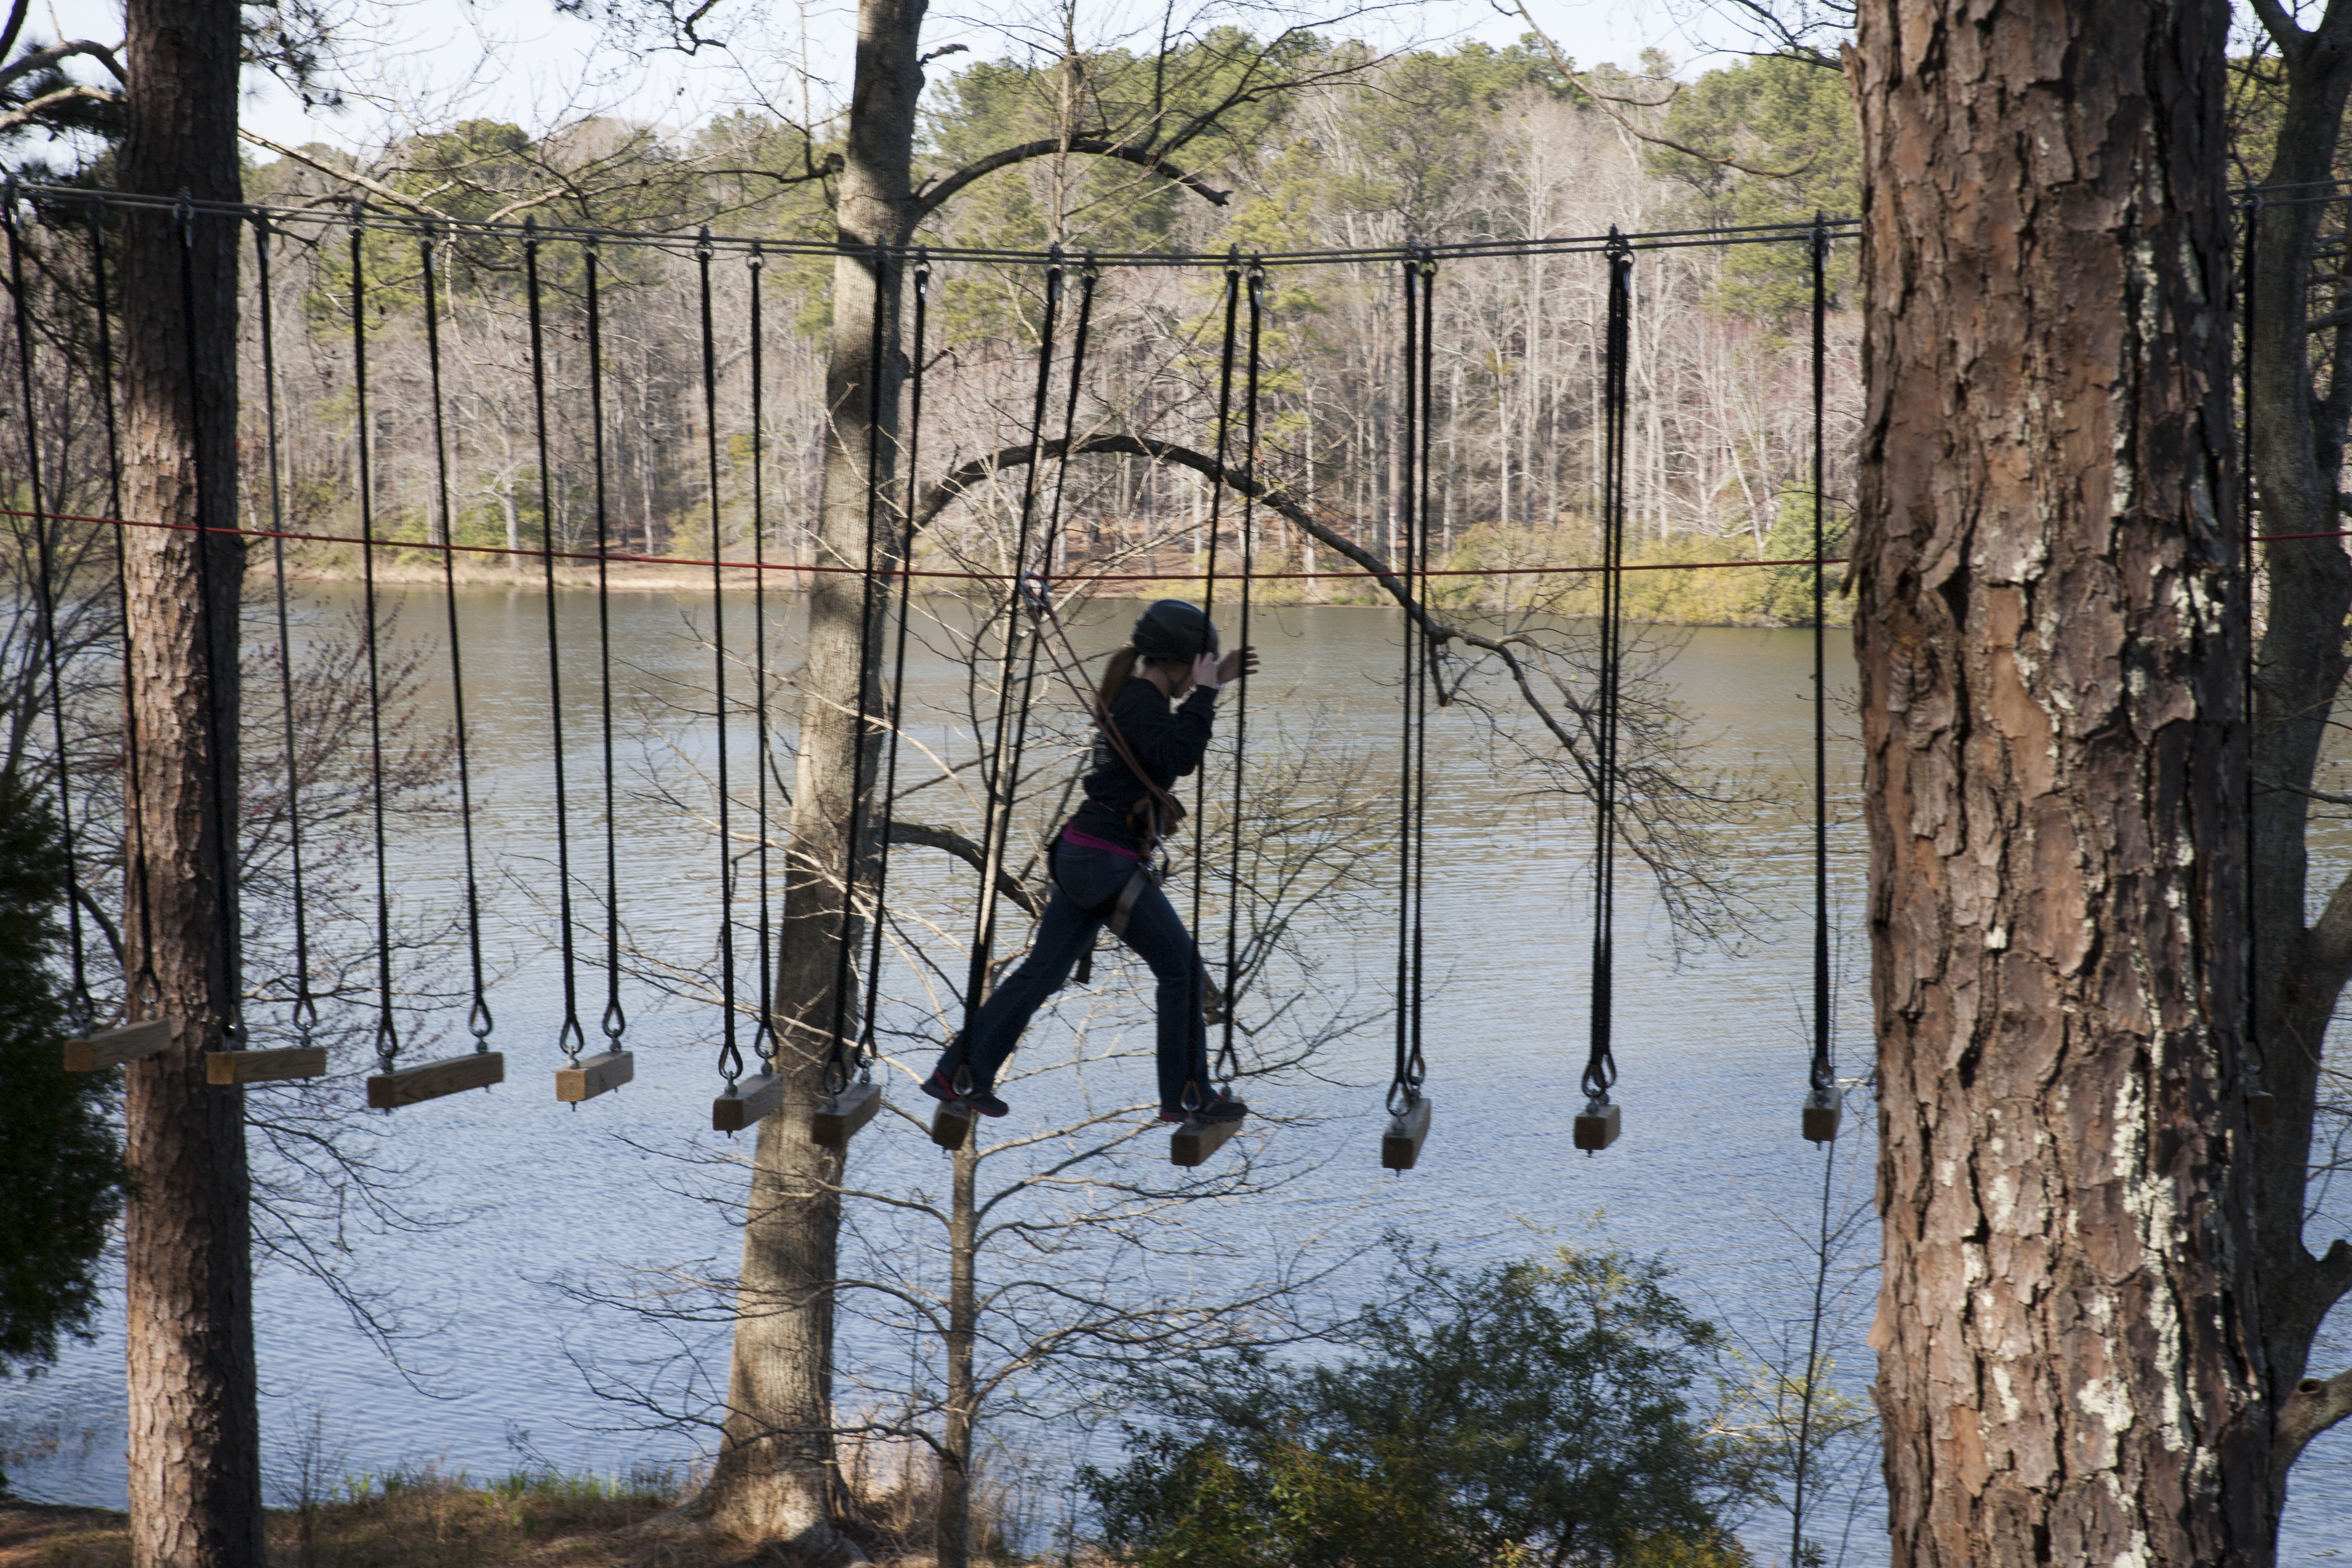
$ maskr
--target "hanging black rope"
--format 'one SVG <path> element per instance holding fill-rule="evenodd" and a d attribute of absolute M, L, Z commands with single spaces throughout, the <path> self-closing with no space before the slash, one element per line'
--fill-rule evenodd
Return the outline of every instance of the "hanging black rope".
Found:
<path fill-rule="evenodd" d="M 1622 621 L 1626 495 L 1632 251 L 1613 228 L 1607 260 L 1607 310 L 1603 409 L 1602 563 L 1595 732 L 1595 795 L 1594 924 L 1590 1053 L 1581 1080 L 1590 1116 L 1607 1107 L 1617 1072 L 1612 1047 L 1613 1002 L 1613 929 L 1623 644 Z"/>
<path fill-rule="evenodd" d="M 1391 1113 L 1401 1114 L 1419 1098 L 1423 1074 L 1416 1034 L 1420 979 L 1416 961 L 1416 860 L 1419 848 L 1414 805 L 1418 791 L 1418 755 L 1423 737 L 1417 697 L 1421 689 L 1423 621 L 1417 611 L 1425 584 L 1417 523 L 1421 491 L 1413 478 L 1423 452 L 1420 432 L 1423 384 L 1420 370 L 1423 328 L 1421 300 L 1423 280 L 1417 260 L 1408 258 L 1400 267 L 1402 333 L 1401 389 L 1394 436 L 1400 458 L 1397 493 L 1392 498 L 1399 573 L 1404 597 L 1401 660 L 1397 973 L 1392 1077 L 1387 1100 Z"/>
<path fill-rule="evenodd" d="M 836 930 L 833 1004 L 824 1087 L 829 1096 L 849 1086 L 851 1039 L 849 993 L 853 977 L 856 900 L 870 829 L 866 760 L 871 741 L 872 700 L 877 652 L 876 646 L 877 597 L 883 591 L 877 579 L 879 518 L 885 486 L 880 468 L 889 281 L 887 251 L 877 245 L 873 254 L 867 389 L 866 440 L 856 702 L 841 903 Z"/>
<path fill-rule="evenodd" d="M 1826 601 L 1825 384 L 1826 265 L 1830 242 L 1825 222 L 1818 216 L 1810 247 L 1811 295 L 1811 447 L 1813 508 L 1812 654 L 1814 695 L 1813 734 L 1814 787 L 1814 1037 L 1809 1084 L 1815 1101 L 1825 1107 L 1833 1102 L 1837 1084 L 1832 1056 L 1832 943 L 1829 889 L 1826 658 Z"/>
<path fill-rule="evenodd" d="M 711 532 L 711 590 L 716 758 L 715 763 L 719 871 L 719 963 L 722 1016 L 720 1069 L 730 1091 L 743 1067 L 738 1032 L 733 905 L 734 864 L 731 838 L 727 662 L 721 538 L 722 522 L 716 399 L 716 350 L 710 264 L 714 253 L 707 226 L 703 228 L 697 247 L 709 521 Z"/>
<path fill-rule="evenodd" d="M 919 448 L 923 412 L 929 269 L 927 258 L 918 250 L 913 269 L 914 316 L 911 331 L 910 384 L 899 506 L 901 526 L 896 552 L 898 591 L 896 634 L 887 708 L 874 888 L 859 1055 L 862 1076 L 869 1077 L 875 1054 L 886 923 L 890 848 L 904 702 L 915 533 L 913 494 L 919 473 Z"/>
<path fill-rule="evenodd" d="M 47 513 L 33 369 L 34 336 L 17 216 L 18 195 L 12 176 L 0 208 L 8 247 L 26 479 L 37 555 L 37 605 L 47 687 L 47 702 L 55 749 L 61 845 L 67 861 L 69 962 L 75 1018 L 85 1026 L 95 1014 L 88 983 L 86 949 L 79 898 L 79 867 L 64 706 L 50 521 Z"/>
<path fill-rule="evenodd" d="M 1417 657 L 1408 695 L 1413 710 L 1413 790 L 1411 797 L 1412 961 L 1411 1037 L 1409 1084 L 1416 1097 L 1426 1074 L 1423 1047 L 1426 972 L 1425 959 L 1426 827 L 1428 804 L 1428 719 L 1431 696 L 1437 687 L 1437 642 L 1431 634 L 1427 610 L 1431 569 L 1431 481 L 1433 437 L 1434 296 L 1436 263 L 1425 246 L 1412 266 L 1419 279 L 1418 354 L 1409 373 L 1418 380 L 1414 444 L 1412 458 L 1415 572 L 1413 634 L 1410 643 Z"/>
<path fill-rule="evenodd" d="M 236 784 L 226 765 L 228 734 L 223 713 L 225 688 L 218 662 L 220 634 L 216 622 L 212 565 L 212 543 L 204 524 L 207 477 L 200 432 L 199 359 L 195 327 L 194 205 L 184 188 L 176 205 L 181 226 L 181 286 L 184 367 L 188 389 L 187 425 L 197 528 L 193 536 L 200 601 L 199 624 L 206 691 L 207 770 L 215 805 L 215 868 L 220 945 L 219 992 L 223 1043 L 228 1049 L 241 1048 L 244 1033 L 235 963 L 238 913 L 236 871 Z"/>
<path fill-rule="evenodd" d="M 125 762 L 123 823 L 124 853 L 131 892 L 137 905 L 138 952 L 135 964 L 124 954 L 126 1022 L 155 1017 L 160 1010 L 160 989 L 154 971 L 150 891 L 144 835 L 142 752 L 134 684 L 134 654 L 130 620 L 126 529 L 115 528 L 113 552 L 117 604 L 120 616 Z M 107 245 L 107 210 L 102 201 L 90 216 L 98 383 L 106 440 L 109 516 L 120 518 L 122 510 L 120 426 L 115 397 Z"/>
<path fill-rule="evenodd" d="M 526 217 L 524 249 L 530 355 L 541 509 L 541 548 L 548 656 L 548 700 L 551 731 L 551 759 L 557 858 L 559 929 L 564 1009 L 558 1043 L 568 1062 L 576 1068 L 585 1037 L 578 1016 L 577 964 L 568 838 L 568 805 L 554 557 L 555 511 L 547 423 L 545 357 L 539 241 L 534 219 Z"/>
<path fill-rule="evenodd" d="M 383 1073 L 392 1073 L 400 1047 L 394 1015 L 382 730 L 382 689 L 376 590 L 371 418 L 369 406 L 362 229 L 355 208 L 350 237 L 352 333 L 357 428 L 355 459 L 361 526 L 370 744 L 371 815 L 373 836 L 378 998 L 377 1053 Z"/>
<path fill-rule="evenodd" d="M 592 464 L 597 544 L 597 609 L 599 639 L 605 900 L 606 997 L 600 1026 L 611 1049 L 617 1051 L 628 1024 L 621 997 L 622 962 L 617 864 L 617 837 L 608 559 L 610 548 L 599 283 L 600 258 L 593 242 L 583 247 Z"/>
<path fill-rule="evenodd" d="M 458 789 L 471 997 L 467 1024 L 478 1052 L 485 1052 L 495 1024 L 488 1000 L 482 955 L 480 906 L 473 820 L 468 729 L 467 721 L 458 609 L 454 574 L 456 513 L 453 506 L 443 386 L 435 241 L 429 229 L 419 241 L 440 534 Z"/>
<path fill-rule="evenodd" d="M 289 1007 L 289 1022 L 299 1045 L 309 1046 L 319 1021 L 318 1000 L 311 990 L 306 878 L 303 856 L 300 767 L 285 555 L 284 485 L 276 359 L 270 227 L 267 215 L 257 216 L 254 226 L 271 526 L 273 576 L 281 721 L 279 737 L 285 754 L 288 828 L 295 954 L 295 994 Z"/>
<path fill-rule="evenodd" d="M 1241 863 L 1245 826 L 1244 814 L 1247 757 L 1246 740 L 1250 683 L 1245 678 L 1240 682 L 1233 707 L 1232 801 L 1228 830 L 1224 974 L 1220 1045 L 1213 1075 L 1227 1092 L 1240 1071 L 1235 1044 L 1236 1016 L 1243 980 L 1239 934 L 1242 905 Z M 1262 341 L 1265 307 L 1266 272 L 1262 263 L 1253 258 L 1243 279 L 1248 300 L 1244 405 L 1244 473 L 1253 483 L 1244 490 L 1240 530 L 1243 564 L 1234 650 L 1244 651 L 1251 646 L 1256 488 L 1260 432 Z"/>
<path fill-rule="evenodd" d="M 1216 467 L 1210 486 L 1202 610 L 1213 623 L 1218 586 L 1218 549 L 1225 481 L 1239 327 L 1240 295 L 1244 270 L 1236 247 L 1229 248 L 1224 272 L 1217 409 L 1213 445 Z M 1204 890 L 1209 858 L 1204 852 L 1194 855 L 1189 927 L 1196 956 L 1194 984 L 1197 988 L 1205 972 L 1198 960 Z M 1201 769 L 1195 778 L 1194 820 L 1206 825 L 1207 769 Z M 1202 999 L 1196 995 L 1191 1004 L 1197 1011 Z"/>
<path fill-rule="evenodd" d="M 1030 453 L 1024 472 L 1012 565 L 1013 584 L 1003 604 L 1003 649 L 992 747 L 983 753 L 984 814 L 980 895 L 965 994 L 965 1028 L 968 1034 L 984 997 L 992 952 L 998 901 L 997 876 L 1005 853 L 1024 748 L 1036 654 L 1036 638 L 1026 640 L 1027 663 L 1023 668 L 1023 590 L 1034 524 L 1038 467 L 1043 448 L 1064 276 L 1058 247 L 1046 269 L 1036 378 L 1032 405 Z"/>
<path fill-rule="evenodd" d="M 757 840 L 756 844 L 758 987 L 753 1047 L 764 1073 L 773 1072 L 777 1046 L 773 1024 L 773 981 L 771 893 L 769 783 L 772 764 L 766 654 L 767 636 L 764 556 L 764 445 L 762 287 L 765 258 L 756 244 L 748 258 L 750 409 L 751 432 L 751 524 L 753 560 L 753 603 L 755 746 Z"/>

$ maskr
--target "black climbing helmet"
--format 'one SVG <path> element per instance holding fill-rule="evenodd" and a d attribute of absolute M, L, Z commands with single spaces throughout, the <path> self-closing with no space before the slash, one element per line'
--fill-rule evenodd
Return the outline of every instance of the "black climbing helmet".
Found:
<path fill-rule="evenodd" d="M 1204 653 L 1213 654 L 1219 651 L 1218 630 L 1201 608 L 1187 600 L 1170 598 L 1154 602 L 1138 621 L 1129 638 L 1139 656 L 1148 659 L 1191 660 Z"/>

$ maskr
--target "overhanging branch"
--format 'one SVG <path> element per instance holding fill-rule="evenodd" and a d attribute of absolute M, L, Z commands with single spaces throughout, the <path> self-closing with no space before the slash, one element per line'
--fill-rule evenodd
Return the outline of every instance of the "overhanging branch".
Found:
<path fill-rule="evenodd" d="M 981 847 L 967 837 L 950 829 L 893 820 L 889 826 L 889 842 L 936 848 L 964 861 L 976 870 L 983 869 L 984 858 Z M 1040 912 L 1036 899 L 1019 879 L 1000 868 L 996 874 L 998 893 L 1034 919 Z"/>
<path fill-rule="evenodd" d="M 1127 162 L 1197 194 L 1213 205 L 1224 206 L 1231 193 L 1213 188 L 1197 175 L 1170 163 L 1160 153 L 1134 142 L 1115 142 L 1103 138 L 1076 137 L 1066 141 L 1055 136 L 999 150 L 964 166 L 917 197 L 917 218 L 928 216 L 948 200 L 983 176 L 1027 160 L 1069 152 Z"/>

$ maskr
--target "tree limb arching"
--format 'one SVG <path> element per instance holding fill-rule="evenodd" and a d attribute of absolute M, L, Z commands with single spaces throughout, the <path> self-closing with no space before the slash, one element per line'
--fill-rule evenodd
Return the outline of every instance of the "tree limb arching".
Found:
<path fill-rule="evenodd" d="M 42 49 L 30 52 L 0 68 L 0 88 L 4 88 L 23 76 L 56 66 L 71 58 L 85 57 L 95 58 L 108 69 L 118 84 L 125 82 L 126 79 L 114 48 L 92 40 L 68 40 Z"/>
<path fill-rule="evenodd" d="M 937 848 L 956 857 L 978 870 L 985 865 L 982 847 L 967 837 L 950 829 L 895 820 L 888 825 L 890 843 Z M 1031 891 L 1018 879 L 1000 868 L 997 874 L 998 894 L 1034 919 L 1041 913 L 1038 902 Z"/>
<path fill-rule="evenodd" d="M 1512 649 L 1526 640 L 1515 636 L 1494 639 L 1435 619 L 1406 589 L 1387 562 L 1333 528 L 1296 498 L 1208 455 L 1177 443 L 1118 433 L 1100 433 L 1070 440 L 1053 438 L 1037 445 L 1034 455 L 1045 462 L 1069 456 L 1099 455 L 1134 456 L 1186 468 L 1270 509 L 1329 548 L 1371 574 L 1378 585 L 1438 642 L 1455 641 L 1496 655 L 1505 663 L 1528 705 L 1553 736 L 1580 760 L 1586 755 L 1580 738 L 1555 715 L 1533 688 L 1526 664 Z M 928 526 L 944 509 L 975 485 L 1003 470 L 1029 463 L 1033 449 L 1026 443 L 963 463 L 925 491 L 912 521 L 917 531 Z"/>
<path fill-rule="evenodd" d="M 1077 153 L 1125 162 L 1159 175 L 1219 206 L 1225 205 L 1232 193 L 1213 187 L 1196 174 L 1168 163 L 1164 152 L 1139 143 L 1091 137 L 1049 137 L 998 150 L 956 171 L 916 197 L 918 218 L 928 217 L 947 201 L 985 175 L 1026 161 L 1062 153 Z"/>

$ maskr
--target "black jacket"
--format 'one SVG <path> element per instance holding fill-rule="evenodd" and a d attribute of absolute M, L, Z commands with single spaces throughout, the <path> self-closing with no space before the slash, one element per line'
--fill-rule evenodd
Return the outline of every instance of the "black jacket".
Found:
<path fill-rule="evenodd" d="M 1192 773 L 1199 766 L 1210 741 L 1216 692 L 1198 687 L 1174 706 L 1151 681 L 1138 676 L 1129 679 L 1112 702 L 1111 716 L 1127 745 L 1160 789 L 1170 790 L 1175 780 Z M 1070 825 L 1088 835 L 1129 847 L 1141 847 L 1129 817 L 1129 810 L 1147 798 L 1147 789 L 1100 732 L 1095 738 L 1092 763 L 1083 784 L 1085 798 Z"/>

